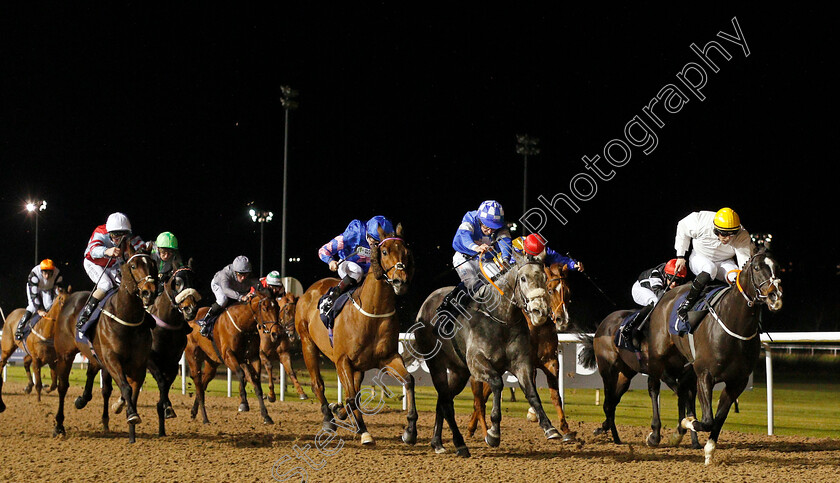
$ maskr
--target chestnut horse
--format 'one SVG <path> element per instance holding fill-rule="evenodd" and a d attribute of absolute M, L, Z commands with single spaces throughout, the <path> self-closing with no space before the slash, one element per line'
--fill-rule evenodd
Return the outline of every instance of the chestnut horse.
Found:
<path fill-rule="evenodd" d="M 297 378 L 291 363 L 291 352 L 294 345 L 299 344 L 300 340 L 295 330 L 295 314 L 298 297 L 287 291 L 283 297 L 278 298 L 280 320 L 273 323 L 267 323 L 261 327 L 259 349 L 259 353 L 262 364 L 268 374 L 269 388 L 268 401 L 276 402 L 272 362 L 277 361 L 281 364 L 280 371 L 284 370 L 291 380 L 298 395 L 301 400 L 308 399 Z"/>
<path fill-rule="evenodd" d="M 175 418 L 176 414 L 169 399 L 170 388 L 179 373 L 181 357 L 187 344 L 187 334 L 190 328 L 186 321 L 194 318 L 198 309 L 197 303 L 201 298 L 195 287 L 195 277 L 191 267 L 183 267 L 176 270 L 162 286 L 162 296 L 158 296 L 149 311 L 156 319 L 156 324 L 152 332 L 152 345 L 147 367 L 157 383 L 159 391 L 159 399 L 156 407 L 159 420 L 159 436 L 166 436 L 165 419 Z M 125 402 L 121 397 L 112 407 L 115 413 L 120 413 Z"/>
<path fill-rule="evenodd" d="M 343 420 L 350 412 L 354 418 L 355 430 L 363 445 L 374 445 L 374 439 L 367 430 L 360 408 L 361 388 L 365 370 L 380 369 L 380 375 L 385 370 L 403 384 L 407 392 L 408 422 L 401 439 L 405 444 L 415 444 L 417 435 L 416 426 L 417 414 L 414 395 L 414 379 L 408 372 L 398 351 L 400 325 L 395 313 L 396 296 L 406 292 L 413 275 L 413 260 L 411 252 L 403 238 L 402 226 L 398 224 L 395 234 L 386 234 L 379 228 L 380 242 L 371 247 L 371 261 L 370 268 L 360 288 L 353 294 L 352 299 L 336 317 L 334 325 L 334 347 L 331 343 L 326 329 L 319 316 L 318 304 L 320 297 L 340 282 L 333 278 L 322 279 L 309 287 L 299 300 L 296 313 L 296 327 L 301 339 L 303 356 L 312 381 L 312 390 L 320 402 L 324 429 L 330 431 L 337 430 L 331 408 L 337 408 L 336 417 Z M 320 371 L 319 354 L 323 354 L 335 363 L 337 373 L 346 393 L 346 405 L 330 406 L 324 394 L 324 384 Z"/>
<path fill-rule="evenodd" d="M 57 291 L 57 295 L 51 307 L 32 330 L 25 340 L 19 341 L 14 339 L 14 330 L 26 309 L 14 309 L 4 323 L 7 330 L 3 331 L 2 340 L 0 344 L 0 372 L 5 367 L 8 360 L 17 348 L 23 349 L 26 354 L 24 358 L 24 365 L 27 377 L 27 385 L 24 391 L 29 395 L 34 385 L 37 396 L 37 402 L 41 401 L 42 388 L 41 369 L 43 365 L 49 365 L 51 372 L 51 385 L 46 392 L 50 392 L 56 387 L 55 366 L 56 355 L 53 343 L 55 328 L 55 321 L 66 301 L 68 293 L 59 287 Z M 0 412 L 4 411 L 6 407 L 2 399 L 2 391 L 3 381 L 0 377 Z M 34 384 L 30 367 L 34 362 Z"/>
<path fill-rule="evenodd" d="M 259 377 L 261 364 L 257 352 L 252 350 L 259 325 L 275 322 L 279 319 L 277 301 L 268 290 L 258 289 L 248 301 L 229 305 L 219 316 L 214 326 L 212 340 L 200 334 L 197 321 L 203 318 L 209 308 L 200 308 L 194 319 L 189 322 L 193 330 L 187 337 L 187 344 L 184 354 L 190 369 L 190 374 L 196 388 L 196 397 L 191 412 L 191 418 L 195 419 L 200 408 L 204 424 L 209 424 L 205 406 L 205 394 L 207 386 L 215 377 L 218 366 L 222 364 L 236 372 L 239 381 L 240 397 L 239 412 L 246 412 L 250 410 L 245 389 L 246 380 L 253 386 L 264 424 L 273 424 L 265 405 Z"/>
<path fill-rule="evenodd" d="M 69 387 L 69 376 L 75 355 L 80 352 L 88 359 L 87 378 L 83 393 L 74 401 L 77 409 L 83 408 L 92 398 L 92 386 L 95 375 L 101 368 L 102 393 L 104 404 L 102 422 L 104 431 L 109 432 L 108 402 L 112 392 L 112 380 L 116 379 L 122 397 L 127 403 L 126 416 L 129 427 L 129 442 L 134 443 L 136 434 L 134 427 L 142 421 L 137 412 L 137 402 L 146 374 L 146 367 L 151 347 L 151 328 L 154 323 L 145 310 L 155 301 L 157 268 L 148 254 L 137 252 L 128 244 L 122 255 L 121 274 L 121 284 L 118 290 L 105 304 L 95 328 L 88 331 L 95 355 L 87 343 L 76 341 L 76 321 L 91 292 L 78 292 L 70 295 L 58 319 L 55 337 L 55 348 L 57 355 L 57 365 L 59 405 L 55 418 L 54 436 L 65 435 L 64 420 L 64 400 Z"/>
<path fill-rule="evenodd" d="M 650 378 L 657 380 L 681 372 L 686 363 L 691 363 L 697 380 L 697 391 L 703 415 L 702 421 L 687 416 L 681 423 L 682 428 L 710 433 L 704 449 L 706 466 L 711 464 L 719 435 L 730 408 L 747 385 L 758 359 L 760 349 L 759 324 L 761 306 L 766 305 L 770 311 L 778 311 L 782 305 L 781 279 L 777 277 L 778 264 L 762 247 L 737 273 L 734 286 L 708 312 L 696 327 L 692 336 L 679 337 L 668 332 L 668 321 L 678 297 L 689 289 L 688 285 L 673 290 L 662 298 L 651 314 L 649 353 Z M 712 412 L 713 387 L 718 383 L 723 383 L 716 414 Z M 654 441 L 659 440 L 659 408 L 654 398 Z"/>
<path fill-rule="evenodd" d="M 557 332 L 568 329 L 569 317 L 566 307 L 569 291 L 566 281 L 568 269 L 565 264 L 556 263 L 544 268 L 547 279 L 546 285 L 548 290 L 551 309 L 551 318 L 555 324 L 543 324 L 536 326 L 532 324 L 529 315 L 525 314 L 530 336 L 532 362 L 535 368 L 542 370 L 547 379 L 551 400 L 556 409 L 564 442 L 572 442 L 576 440 L 576 432 L 571 431 L 566 419 L 558 389 L 558 345 Z M 486 402 L 493 389 L 488 383 L 477 381 L 471 377 L 470 382 L 474 398 L 474 411 L 467 427 L 468 435 L 472 437 L 479 423 L 483 429 L 482 439 L 487 433 L 486 412 Z M 532 406 L 527 413 L 527 419 L 532 422 L 538 422 L 536 411 Z"/>

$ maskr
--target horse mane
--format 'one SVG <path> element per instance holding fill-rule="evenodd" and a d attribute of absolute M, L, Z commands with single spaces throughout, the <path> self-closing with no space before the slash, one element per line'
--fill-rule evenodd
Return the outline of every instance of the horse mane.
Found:
<path fill-rule="evenodd" d="M 369 270 L 374 277 L 378 280 L 385 278 L 384 271 L 381 265 L 381 257 L 380 248 L 377 244 L 375 247 L 371 247 L 371 257 L 370 268 Z"/>

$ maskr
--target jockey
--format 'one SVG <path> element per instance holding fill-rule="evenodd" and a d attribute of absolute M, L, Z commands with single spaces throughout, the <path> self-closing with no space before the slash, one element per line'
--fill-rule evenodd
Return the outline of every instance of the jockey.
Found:
<path fill-rule="evenodd" d="M 267 276 L 260 279 L 260 283 L 262 287 L 269 289 L 276 298 L 283 297 L 286 291 L 279 272 L 275 270 L 275 271 L 270 272 Z"/>
<path fill-rule="evenodd" d="M 215 301 L 209 309 L 204 318 L 197 322 L 201 329 L 200 334 L 211 339 L 213 324 L 207 321 L 220 314 L 230 301 L 248 301 L 253 295 L 252 287 L 258 282 L 250 279 L 252 268 L 249 259 L 245 256 L 240 255 L 235 258 L 233 262 L 216 273 L 211 282 L 211 289 L 215 297 Z"/>
<path fill-rule="evenodd" d="M 59 273 L 59 269 L 55 267 L 53 261 L 49 259 L 44 259 L 41 263 L 33 268 L 28 276 L 26 286 L 26 293 L 28 302 L 26 310 L 18 324 L 14 335 L 16 340 L 20 341 L 23 337 L 23 329 L 33 314 L 37 313 L 39 316 L 44 317 L 52 305 L 57 294 L 59 285 L 62 281 L 62 277 Z"/>
<path fill-rule="evenodd" d="M 91 280 L 97 285 L 81 312 L 77 324 L 77 330 L 81 328 L 88 320 L 94 309 L 110 290 L 119 285 L 119 268 L 123 262 L 121 256 L 130 244 L 136 251 L 142 249 L 146 244 L 137 236 L 132 236 L 131 223 L 125 214 L 118 212 L 110 214 L 105 224 L 96 227 L 88 243 L 84 256 L 83 264 L 86 272 Z"/>
<path fill-rule="evenodd" d="M 643 322 L 666 291 L 686 282 L 687 271 L 684 265 L 680 270 L 676 269 L 678 259 L 673 259 L 642 272 L 632 287 L 632 296 L 635 302 L 643 307 L 635 318 L 629 323 L 622 327 L 622 332 L 627 338 L 631 338 L 634 332 L 639 329 Z"/>
<path fill-rule="evenodd" d="M 151 256 L 158 266 L 158 274 L 159 286 L 162 286 L 176 270 L 184 266 L 179 249 L 178 241 L 174 234 L 170 232 L 162 232 L 156 239 L 151 248 Z"/>
<path fill-rule="evenodd" d="M 353 286 L 361 282 L 362 278 L 368 271 L 370 267 L 370 260 L 371 246 L 380 242 L 379 227 L 387 235 L 394 234 L 394 228 L 392 222 L 383 216 L 375 216 L 366 222 L 359 220 L 352 220 L 343 233 L 322 246 L 318 252 L 319 258 L 328 265 L 330 270 L 338 273 L 341 280 L 337 287 L 331 288 L 319 307 L 320 312 L 325 314 L 329 311 L 337 298 Z"/>
<path fill-rule="evenodd" d="M 716 212 L 707 211 L 693 212 L 678 222 L 675 240 L 675 247 L 677 259 L 676 269 L 678 273 L 686 267 L 686 254 L 690 244 L 692 249 L 688 262 L 689 267 L 696 277 L 691 286 L 686 299 L 678 308 L 678 315 L 683 322 L 687 322 L 687 312 L 697 300 L 708 282 L 715 279 L 732 283 L 735 275 L 730 276 L 730 272 L 744 265 L 752 254 L 752 246 L 749 233 L 741 226 L 739 217 L 734 210 L 725 207 Z"/>
<path fill-rule="evenodd" d="M 457 300 L 459 295 L 463 292 L 474 293 L 484 282 L 479 262 L 479 258 L 484 262 L 493 261 L 495 250 L 493 246 L 497 246 L 501 260 L 510 260 L 512 248 L 510 233 L 504 222 L 504 212 L 500 203 L 492 200 L 488 200 L 481 203 L 478 210 L 468 212 L 464 215 L 453 239 L 452 246 L 456 252 L 453 257 L 453 265 L 461 281 L 442 301 L 439 310 Z M 502 271 L 495 263 L 483 263 L 484 269 L 489 277 L 494 278 Z"/>
<path fill-rule="evenodd" d="M 562 255 L 547 246 L 545 239 L 539 234 L 534 233 L 527 236 L 521 236 L 512 241 L 513 250 L 519 253 L 524 253 L 528 255 L 538 256 L 545 250 L 545 257 L 544 262 L 546 267 L 556 264 L 565 265 L 569 270 L 583 272 L 584 270 L 582 262 L 573 259 Z M 511 263 L 515 262 L 511 256 Z"/>

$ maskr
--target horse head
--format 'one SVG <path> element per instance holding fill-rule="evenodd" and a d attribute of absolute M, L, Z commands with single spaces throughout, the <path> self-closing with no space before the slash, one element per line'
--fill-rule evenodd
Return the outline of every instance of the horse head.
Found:
<path fill-rule="evenodd" d="M 198 310 L 198 302 L 202 299 L 196 288 L 195 275 L 190 267 L 183 267 L 174 271 L 172 275 L 164 285 L 164 289 L 171 301 L 183 315 L 185 320 L 193 320 Z"/>
<path fill-rule="evenodd" d="M 254 316 L 258 328 L 264 329 L 271 324 L 277 324 L 279 320 L 279 308 L 277 300 L 271 290 L 260 287 L 253 292 L 253 296 L 247 302 Z"/>
<path fill-rule="evenodd" d="M 135 251 L 131 245 L 127 243 L 127 248 L 122 255 L 124 262 L 120 268 L 121 272 L 121 287 L 133 295 L 138 295 L 145 307 L 150 307 L 153 303 L 157 294 L 157 288 L 156 284 L 157 276 L 157 268 L 155 264 L 147 253 L 140 251 Z"/>
<path fill-rule="evenodd" d="M 782 306 L 782 297 L 783 293 L 781 285 L 781 279 L 776 276 L 779 265 L 771 255 L 763 248 L 751 258 L 747 264 L 747 276 L 755 293 L 753 296 L 755 302 L 764 302 L 770 310 L 774 312 L 780 310 Z M 744 290 L 739 285 L 739 289 Z"/>
<path fill-rule="evenodd" d="M 566 282 L 566 277 L 568 273 L 568 266 L 559 263 L 545 266 L 545 273 L 548 279 L 546 285 L 549 295 L 551 311 L 550 316 L 554 322 L 558 331 L 562 332 L 568 330 L 569 320 L 569 316 L 566 304 L 569 294 L 569 288 Z"/>
<path fill-rule="evenodd" d="M 536 327 L 541 325 L 547 320 L 550 313 L 550 302 L 546 284 L 547 278 L 544 268 L 544 253 L 540 256 L 532 256 L 518 253 L 514 251 L 514 257 L 516 262 L 515 271 L 514 301 L 528 316 L 532 325 Z"/>
<path fill-rule="evenodd" d="M 380 226 L 378 229 L 381 242 L 371 249 L 371 269 L 378 280 L 384 279 L 391 285 L 396 295 L 402 295 L 408 290 L 408 286 L 413 276 L 414 269 L 413 256 L 404 239 L 402 225 L 398 223 L 395 234 L 386 234 Z"/>

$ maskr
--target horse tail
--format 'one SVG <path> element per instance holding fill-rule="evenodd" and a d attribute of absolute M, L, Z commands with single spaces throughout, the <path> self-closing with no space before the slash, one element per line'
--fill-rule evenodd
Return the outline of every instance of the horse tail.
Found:
<path fill-rule="evenodd" d="M 580 331 L 577 335 L 583 347 L 578 357 L 578 360 L 582 366 L 588 369 L 595 369 L 597 364 L 596 361 L 593 343 L 594 337 Z"/>

